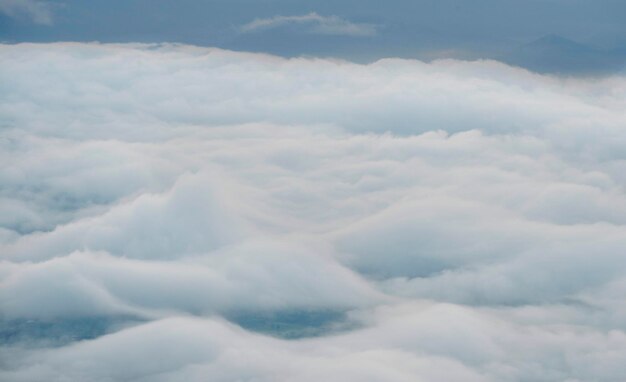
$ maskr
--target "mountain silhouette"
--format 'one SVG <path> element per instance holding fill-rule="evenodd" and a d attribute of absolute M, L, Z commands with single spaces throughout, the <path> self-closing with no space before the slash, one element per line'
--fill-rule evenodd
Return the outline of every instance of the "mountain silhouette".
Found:
<path fill-rule="evenodd" d="M 556 35 L 548 35 L 534 41 L 519 46 L 499 57 L 501 61 L 535 71 L 545 73 L 576 74 L 589 74 L 619 71 L 626 67 L 626 50 L 605 50 L 581 43 Z"/>

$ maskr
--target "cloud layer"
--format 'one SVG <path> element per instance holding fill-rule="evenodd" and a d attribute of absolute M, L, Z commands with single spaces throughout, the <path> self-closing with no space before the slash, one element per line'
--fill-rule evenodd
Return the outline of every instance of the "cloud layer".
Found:
<path fill-rule="evenodd" d="M 367 65 L 321 59 L 291 59 L 178 45 L 22 44 L 0 46 L 0 286 L 0 334 L 5 341 L 1 376 L 8 380 L 185 380 L 560 381 L 619 381 L 626 371 L 626 311 L 621 300 L 626 287 L 626 171 L 626 78 L 566 79 L 538 75 L 495 62 L 383 60 Z M 338 312 L 326 335 L 286 341 L 278 330 L 263 335 L 241 323 L 266 317 L 294 317 Z M 81 339 L 68 323 L 96 319 L 112 323 L 105 330 Z M 57 341 L 34 329 L 51 324 L 75 340 Z M 298 333 L 303 323 L 289 322 L 291 333 Z"/>

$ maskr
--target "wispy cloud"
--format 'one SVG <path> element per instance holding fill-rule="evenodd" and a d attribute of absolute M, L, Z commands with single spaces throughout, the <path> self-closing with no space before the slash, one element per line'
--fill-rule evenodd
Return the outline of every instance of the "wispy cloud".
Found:
<path fill-rule="evenodd" d="M 28 19 L 37 24 L 48 25 L 53 25 L 53 16 L 51 4 L 45 1 L 29 0 L 0 0 L 0 12 L 10 17 L 20 19 Z"/>
<path fill-rule="evenodd" d="M 269 18 L 256 19 L 253 21 L 244 25 L 240 28 L 240 32 L 247 33 L 270 29 L 288 25 L 302 25 L 308 27 L 307 32 L 314 34 L 355 36 L 360 37 L 377 35 L 378 30 L 378 26 L 374 24 L 364 23 L 354 23 L 350 21 L 334 15 L 328 16 L 323 16 L 313 12 L 305 15 L 285 16 L 279 15 Z"/>

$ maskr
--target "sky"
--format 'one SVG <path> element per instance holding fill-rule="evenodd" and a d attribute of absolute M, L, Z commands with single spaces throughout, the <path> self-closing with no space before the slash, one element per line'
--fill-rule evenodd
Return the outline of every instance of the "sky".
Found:
<path fill-rule="evenodd" d="M 370 0 L 305 1 L 299 0 L 180 0 L 86 1 L 1 0 L 0 5 L 0 40 L 11 43 L 24 42 L 78 41 L 162 43 L 172 42 L 244 51 L 264 52 L 284 56 L 311 56 L 336 57 L 359 62 L 368 62 L 387 57 L 400 57 L 430 60 L 439 58 L 496 59 L 537 71 L 567 74 L 603 74 L 622 70 L 626 63 L 626 27 L 623 22 L 626 6 L 622 0 L 485 0 L 470 1 L 448 0 L 392 0 L 383 2 Z"/>
<path fill-rule="evenodd" d="M 397 42 L 421 21 L 435 29 L 436 20 L 425 17 L 455 3 L 418 2 L 425 11 L 413 16 L 400 9 L 410 3 L 377 4 L 272 2 L 191 3 L 195 10 L 171 3 L 86 3 L 0 0 L 5 40 L 0 46 L 0 381 L 399 381 L 546 381 L 622 381 L 626 373 L 626 131 L 626 75 L 618 69 L 566 65 L 560 60 L 541 70 L 493 59 L 417 58 L 380 50 L 378 59 L 352 59 L 342 50 L 394 30 Z M 599 2 L 547 1 L 491 4 L 488 15 L 474 7 L 474 21 L 485 29 L 466 37 L 462 21 L 442 39 L 424 38 L 436 48 L 453 40 L 476 53 L 493 49 L 489 35 L 535 42 L 518 53 L 529 60 L 529 48 L 559 45 L 576 52 L 586 35 L 603 36 L 594 47 L 619 39 L 619 25 Z M 531 12 L 531 3 L 555 13 L 557 5 L 570 4 L 561 22 L 536 20 L 533 28 L 507 23 L 496 15 Z M 204 29 L 248 37 L 249 48 L 183 39 L 173 35 L 202 37 Z M 280 40 L 289 37 L 323 41 L 323 51 L 286 51 Z M 202 9 L 222 10 L 201 24 Z"/>

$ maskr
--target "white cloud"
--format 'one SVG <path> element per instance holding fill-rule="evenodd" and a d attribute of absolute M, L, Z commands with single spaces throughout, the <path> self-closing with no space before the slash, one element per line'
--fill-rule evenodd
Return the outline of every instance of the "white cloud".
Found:
<path fill-rule="evenodd" d="M 26 17 L 36 24 L 49 25 L 53 25 L 53 14 L 51 4 L 45 1 L 33 0 L 0 0 L 0 12 L 10 17 L 17 18 Z"/>
<path fill-rule="evenodd" d="M 0 116 L 0 254 L 0 335 L 32 322 L 55 323 L 97 317 L 113 320 L 139 316 L 144 322 L 97 338 L 44 349 L 37 341 L 5 345 L 2 378 L 10 380 L 347 380 L 446 380 L 507 381 L 618 380 L 622 377 L 626 342 L 622 297 L 626 278 L 626 199 L 625 78 L 563 79 L 537 75 L 494 62 L 383 60 L 367 65 L 316 59 L 293 59 L 176 45 L 23 44 L 0 46 Z M 227 323 L 231 313 L 259 314 L 339 310 L 347 315 L 343 333 L 296 341 L 278 340 Z"/>
<path fill-rule="evenodd" d="M 244 225 L 224 210 L 227 203 L 226 197 L 219 198 L 215 195 L 220 192 L 227 193 L 226 182 L 221 181 L 219 191 L 204 174 L 196 175 L 182 174 L 175 186 L 171 191 L 163 195 L 144 194 L 129 202 L 115 207 L 97 217 L 90 217 L 61 226 L 48 233 L 35 233 L 24 236 L 8 247 L 5 253 L 11 257 L 31 259 L 37 257 L 41 259 L 51 258 L 85 248 L 96 250 L 105 250 L 115 254 L 136 258 L 164 259 L 207 252 L 228 244 L 237 242 L 246 235 Z"/>
<path fill-rule="evenodd" d="M 240 27 L 240 31 L 244 33 L 249 33 L 291 25 L 304 25 L 309 33 L 327 35 L 342 35 L 360 37 L 377 35 L 378 28 L 375 24 L 361 23 L 354 23 L 334 15 L 328 16 L 323 16 L 313 12 L 305 15 L 285 16 L 280 15 L 268 18 L 257 19 Z"/>
<path fill-rule="evenodd" d="M 9 355 L 13 369 L 4 371 L 2 376 L 14 381 L 68 378 L 95 381 L 114 380 L 199 381 L 208 379 L 222 381 L 253 379 L 262 381 L 317 380 L 342 381 L 440 381 L 515 381 L 526 378 L 536 380 L 620 380 L 626 353 L 626 335 L 616 331 L 605 333 L 569 325 L 556 326 L 535 324 L 522 324 L 503 319 L 489 313 L 450 305 L 425 303 L 382 307 L 368 316 L 370 327 L 326 338 L 289 342 L 251 334 L 218 319 L 174 318 L 156 321 L 99 338 L 58 349 L 27 350 L 21 356 Z"/>

